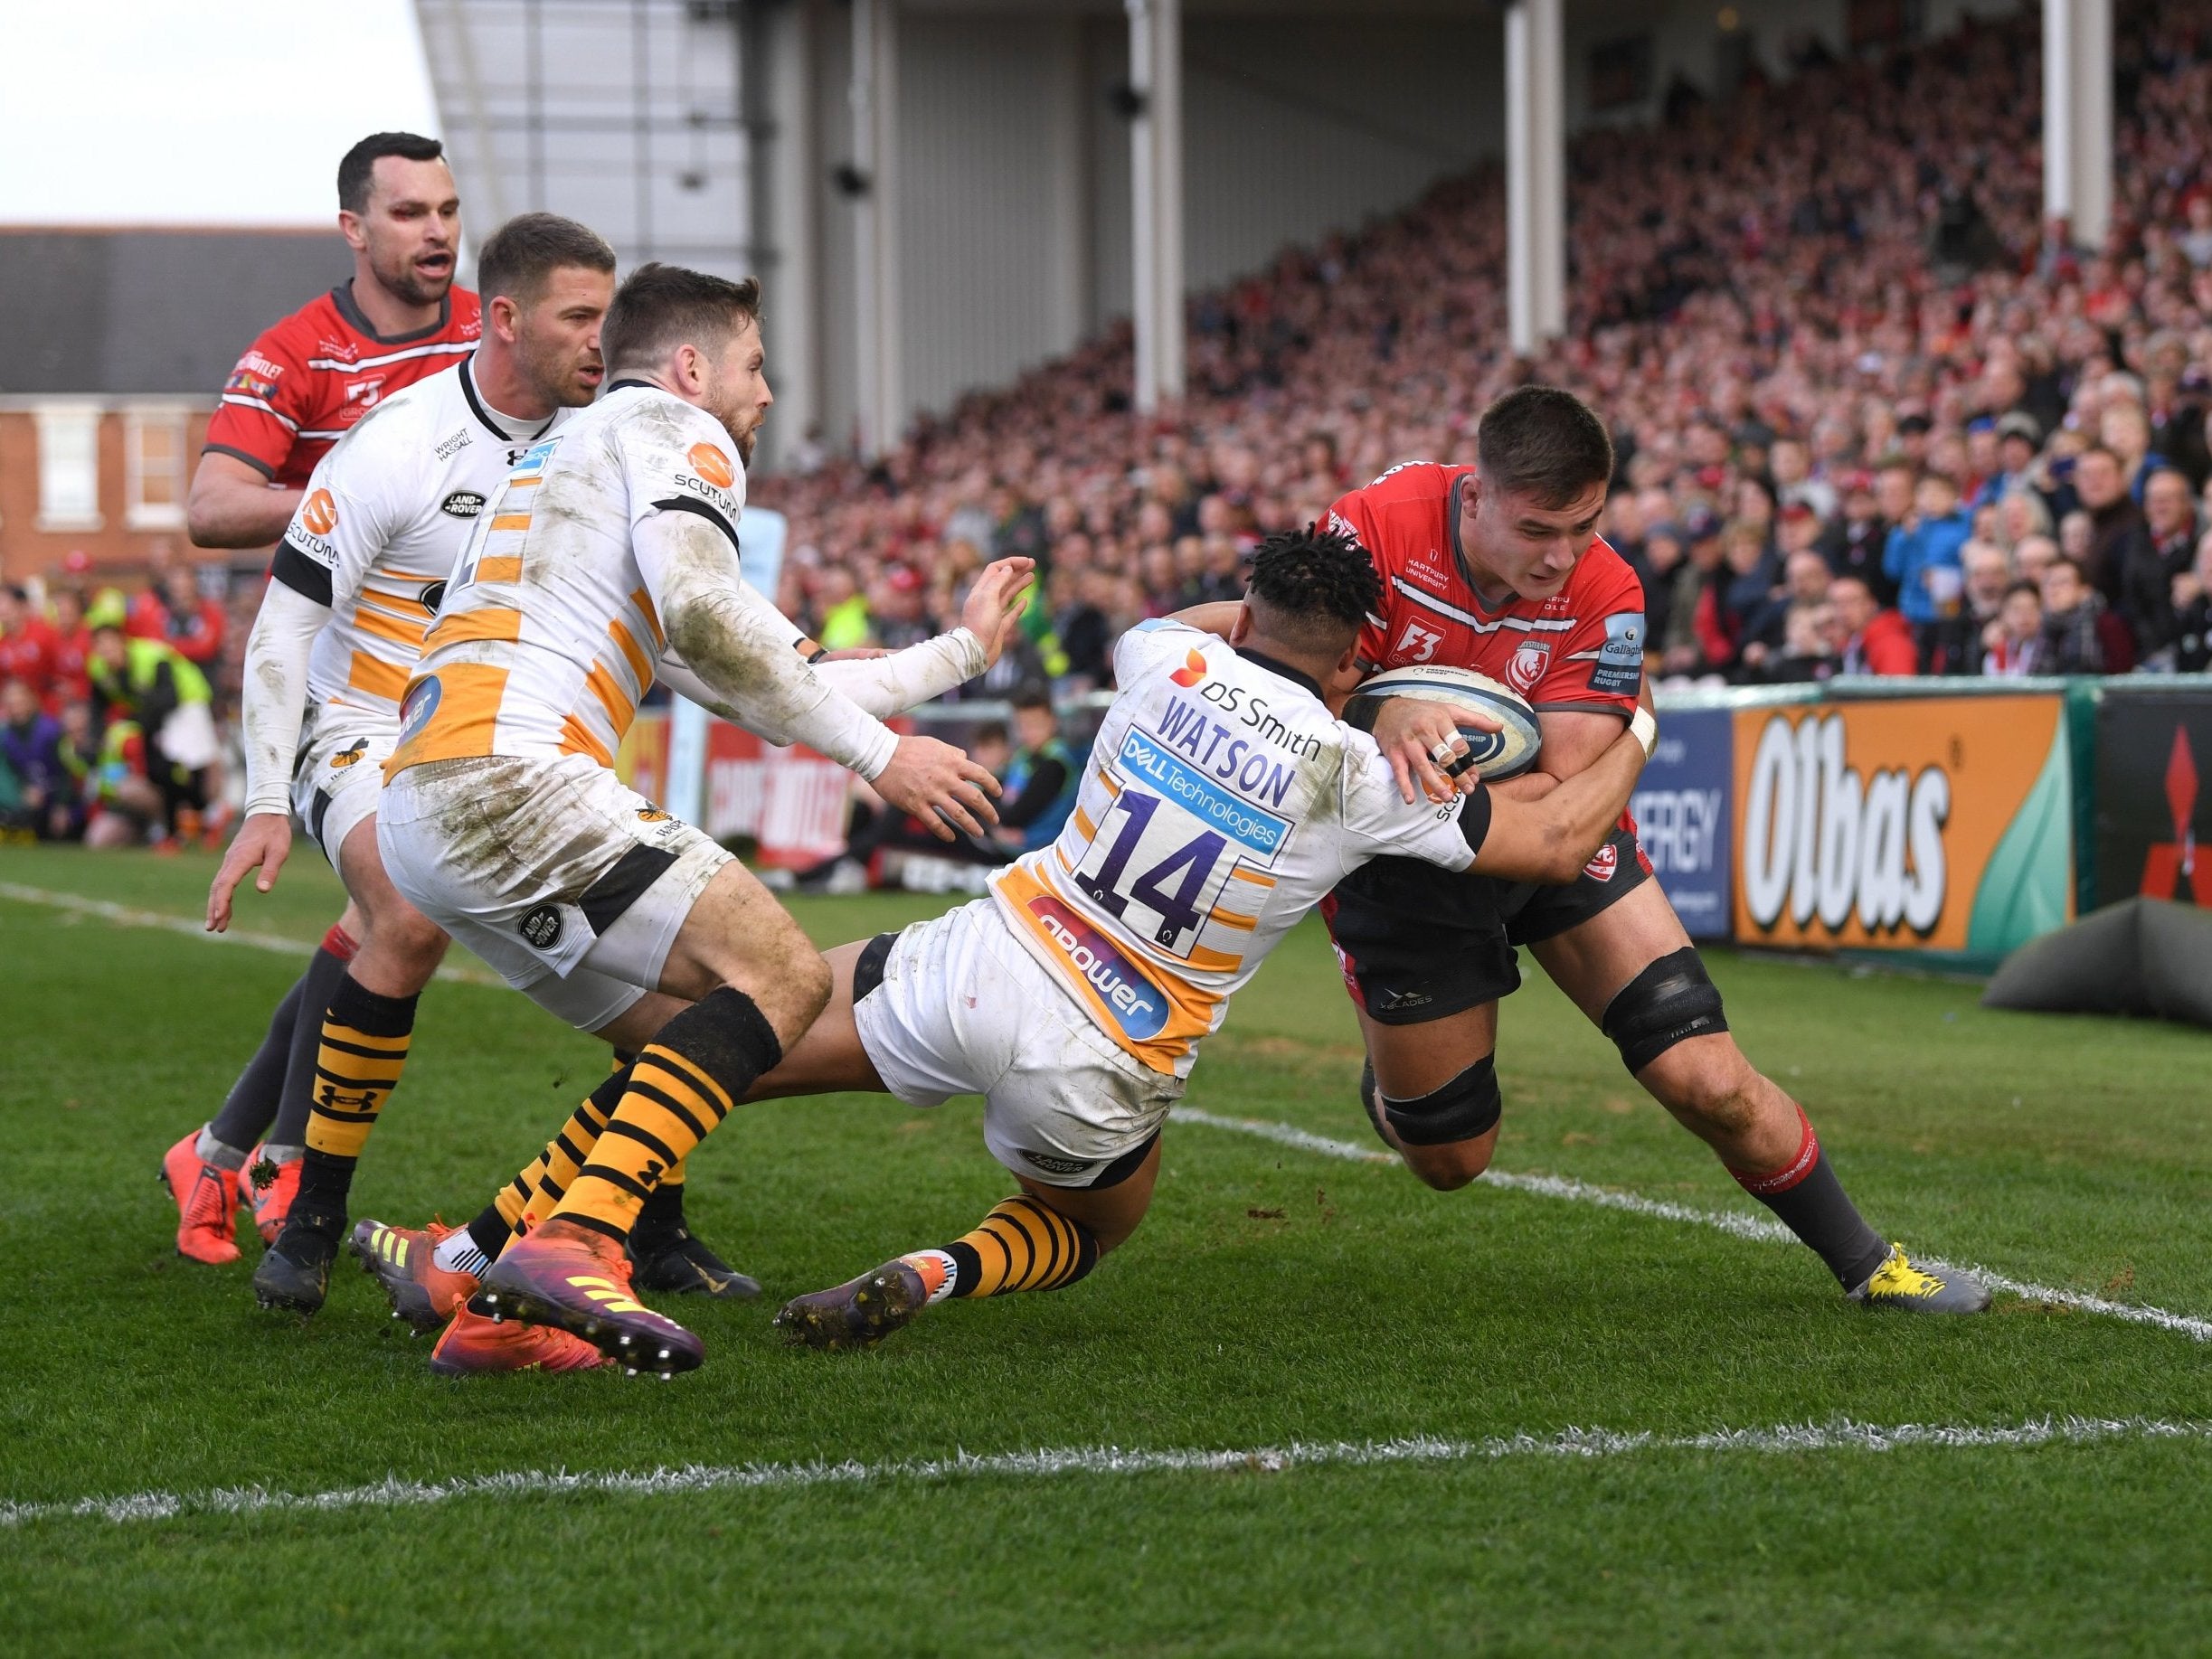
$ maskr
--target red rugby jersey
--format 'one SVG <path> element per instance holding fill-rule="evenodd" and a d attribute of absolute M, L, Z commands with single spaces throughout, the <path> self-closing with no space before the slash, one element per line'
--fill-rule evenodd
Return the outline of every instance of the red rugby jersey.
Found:
<path fill-rule="evenodd" d="M 1641 587 L 1634 572 L 1602 538 L 1594 538 L 1559 594 L 1543 600 L 1509 596 L 1496 608 L 1485 603 L 1472 581 L 1458 536 L 1463 494 L 1474 467 L 1409 462 L 1340 498 L 1333 506 L 1328 528 L 1351 533 L 1373 559 L 1384 587 L 1378 610 L 1360 635 L 1359 655 L 1370 671 L 1430 662 L 1475 670 L 1509 685 L 1541 712 L 1602 712 L 1632 718 L 1641 682 L 1645 631 Z"/>
<path fill-rule="evenodd" d="M 284 487 L 304 486 L 318 460 L 360 416 L 383 398 L 453 364 L 475 349 L 481 334 L 478 296 L 457 287 L 449 290 L 436 325 L 399 336 L 377 335 L 352 298 L 349 283 L 338 287 L 264 331 L 234 367 L 207 430 L 204 450 L 235 456 Z"/>

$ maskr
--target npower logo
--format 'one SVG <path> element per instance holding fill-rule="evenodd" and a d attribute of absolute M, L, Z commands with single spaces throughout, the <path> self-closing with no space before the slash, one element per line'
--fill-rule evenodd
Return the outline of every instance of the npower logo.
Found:
<path fill-rule="evenodd" d="M 1760 733 L 1746 782 L 1740 870 L 1744 903 L 1756 927 L 1770 931 L 1785 922 L 1839 932 L 1855 918 L 1867 934 L 1894 934 L 1902 928 L 1925 938 L 1944 915 L 1948 873 L 1944 833 L 1953 807 L 1952 781 L 1942 764 L 1863 768 L 1850 763 L 1846 717 L 1831 712 L 1791 722 L 1779 713 L 1768 719 Z"/>

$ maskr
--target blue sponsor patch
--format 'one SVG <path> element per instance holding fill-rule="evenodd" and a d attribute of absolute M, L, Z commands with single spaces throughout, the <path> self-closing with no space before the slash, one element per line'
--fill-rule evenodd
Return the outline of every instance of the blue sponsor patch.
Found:
<path fill-rule="evenodd" d="M 438 678 L 433 675 L 417 681 L 406 690 L 401 708 L 401 742 L 411 740 L 421 733 L 436 712 L 441 700 L 442 689 Z"/>
<path fill-rule="evenodd" d="M 1125 1035 L 1136 1042 L 1156 1038 L 1166 1023 L 1169 1009 L 1168 999 L 1125 955 L 1072 908 L 1049 895 L 1041 894 L 1027 900 L 1027 910 L 1080 979 L 1089 985 Z"/>
<path fill-rule="evenodd" d="M 560 436 L 542 440 L 528 449 L 514 463 L 511 470 L 515 473 L 536 473 L 541 471 L 562 440 Z"/>
<path fill-rule="evenodd" d="M 1644 655 L 1645 619 L 1641 613 L 1626 612 L 1611 615 L 1605 619 L 1606 639 L 1599 650 L 1590 680 L 1593 690 L 1616 695 L 1635 695 L 1640 687 Z"/>
<path fill-rule="evenodd" d="M 1158 740 L 1133 726 L 1125 735 L 1117 760 L 1152 786 L 1162 797 L 1182 808 L 1224 837 L 1250 851 L 1271 858 L 1281 849 L 1291 827 L 1290 821 L 1256 806 L 1217 785 L 1169 753 Z M 1265 757 L 1255 755 L 1253 763 L 1265 772 Z"/>

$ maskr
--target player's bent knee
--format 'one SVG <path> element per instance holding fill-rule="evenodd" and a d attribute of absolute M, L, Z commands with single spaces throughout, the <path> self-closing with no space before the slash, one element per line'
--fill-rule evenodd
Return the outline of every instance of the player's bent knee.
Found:
<path fill-rule="evenodd" d="M 1410 1167 L 1428 1185 L 1446 1192 L 1466 1184 L 1486 1170 L 1502 1110 L 1502 1093 L 1497 1076 L 1494 1056 L 1485 1056 L 1434 1091 L 1407 1100 L 1382 1095 L 1382 1112 Z"/>
<path fill-rule="evenodd" d="M 1618 1047 L 1626 1069 L 1637 1075 L 1678 1044 L 1692 1038 L 1723 1033 L 1728 1030 L 1720 994 L 1711 981 L 1695 948 L 1687 947 L 1654 960 L 1610 1001 L 1601 1020 L 1602 1030 Z"/>

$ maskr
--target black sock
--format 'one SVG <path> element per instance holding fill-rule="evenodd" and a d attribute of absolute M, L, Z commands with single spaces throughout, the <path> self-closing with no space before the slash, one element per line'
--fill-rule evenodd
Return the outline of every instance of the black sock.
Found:
<path fill-rule="evenodd" d="M 630 1234 L 629 1246 L 632 1258 L 640 1261 L 664 1254 L 680 1243 L 686 1233 L 684 1203 L 685 1183 L 673 1185 L 657 1184 L 643 1202 Z"/>
<path fill-rule="evenodd" d="M 267 1131 L 266 1139 L 272 1145 L 289 1147 L 304 1146 L 317 1085 L 317 1068 L 322 1036 L 323 1016 L 347 974 L 354 943 L 333 927 L 301 982 L 304 1011 L 294 1020 L 281 1093 L 277 1106 L 273 1127 Z M 345 955 L 335 954 L 330 947 L 334 938 L 345 943 Z M 218 1138 L 234 1145 L 218 1130 Z"/>
<path fill-rule="evenodd" d="M 344 976 L 348 957 L 333 954 L 326 944 L 317 949 L 301 977 L 294 983 L 274 1012 L 262 1043 L 238 1079 L 209 1128 L 216 1140 L 242 1153 L 265 1138 L 279 1115 L 285 1082 L 288 1074 L 301 1007 L 326 1008 L 338 979 Z M 274 1144 L 298 1145 L 303 1142 L 277 1136 Z"/>
<path fill-rule="evenodd" d="M 1842 1188 L 1813 1130 L 1801 1109 L 1801 1137 L 1798 1153 L 1781 1169 L 1760 1175 L 1731 1168 L 1737 1181 L 1822 1258 L 1845 1289 L 1855 1288 L 1865 1281 L 1888 1253 L 1888 1246 L 1864 1221 Z"/>
<path fill-rule="evenodd" d="M 512 1238 L 512 1230 L 496 1204 L 487 1205 L 465 1229 L 479 1250 L 490 1260 L 496 1260 Z"/>

